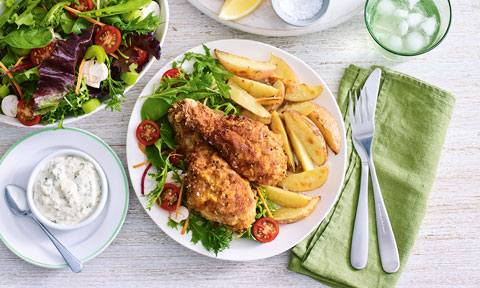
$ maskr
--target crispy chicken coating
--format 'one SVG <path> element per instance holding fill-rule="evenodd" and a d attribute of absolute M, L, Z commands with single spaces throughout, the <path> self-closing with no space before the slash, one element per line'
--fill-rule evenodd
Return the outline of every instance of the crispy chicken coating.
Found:
<path fill-rule="evenodd" d="M 186 180 L 187 195 L 186 193 L 188 207 L 196 211 L 208 220 L 221 223 L 233 230 L 241 232 L 248 228 L 255 221 L 256 209 L 256 204 L 255 195 L 251 188 L 250 183 L 244 179 L 230 167 L 230 165 L 218 154 L 219 153 L 202 138 L 199 133 L 188 127 L 184 126 L 184 121 L 183 114 L 175 108 L 169 111 L 169 120 L 175 132 L 177 141 L 180 145 L 180 149 L 186 154 L 185 160 L 188 166 Z"/>
<path fill-rule="evenodd" d="M 204 137 L 219 151 L 221 156 L 230 164 L 233 169 L 248 180 L 264 185 L 275 185 L 286 176 L 287 162 L 287 158 L 283 149 L 283 142 L 280 136 L 269 130 L 268 127 L 261 123 L 242 116 L 231 116 L 225 117 L 216 113 L 211 109 L 197 101 L 190 99 L 185 99 L 178 102 L 175 107 L 181 111 L 185 120 L 185 125 L 197 131 Z"/>

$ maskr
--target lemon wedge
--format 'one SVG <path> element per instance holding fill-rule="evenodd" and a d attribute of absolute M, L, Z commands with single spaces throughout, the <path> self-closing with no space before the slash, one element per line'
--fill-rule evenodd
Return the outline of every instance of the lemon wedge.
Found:
<path fill-rule="evenodd" d="M 219 18 L 223 20 L 235 20 L 243 17 L 249 14 L 255 10 L 259 6 L 263 0 L 226 0 L 219 14 Z"/>

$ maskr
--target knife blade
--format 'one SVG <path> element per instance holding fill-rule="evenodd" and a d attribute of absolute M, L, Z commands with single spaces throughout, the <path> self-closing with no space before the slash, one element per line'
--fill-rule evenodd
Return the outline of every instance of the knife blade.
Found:
<path fill-rule="evenodd" d="M 382 71 L 380 68 L 375 68 L 368 77 L 364 84 L 364 85 L 361 90 L 361 92 L 366 93 L 366 94 L 368 101 L 368 106 L 371 111 L 373 111 L 372 115 L 375 116 L 376 104 L 378 96 L 380 83 Z"/>

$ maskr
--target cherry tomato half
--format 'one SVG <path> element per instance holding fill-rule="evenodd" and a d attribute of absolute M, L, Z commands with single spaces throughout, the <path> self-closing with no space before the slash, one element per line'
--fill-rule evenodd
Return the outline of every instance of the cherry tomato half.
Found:
<path fill-rule="evenodd" d="M 143 120 L 138 126 L 136 130 L 136 135 L 139 142 L 147 146 L 150 145 L 154 144 L 158 139 L 160 135 L 160 131 L 158 126 L 155 122 L 148 120 Z"/>
<path fill-rule="evenodd" d="M 183 160 L 183 156 L 181 155 L 177 155 L 175 156 L 171 155 L 169 158 L 170 162 L 175 166 L 179 166 L 180 164 L 179 160 Z M 176 154 L 180 154 L 178 150 L 169 150 L 170 154 Z"/>
<path fill-rule="evenodd" d="M 46 59 L 50 57 L 53 52 L 53 48 L 54 42 L 52 42 L 46 46 L 45 47 L 32 49 L 30 52 L 30 58 L 33 65 L 37 66 Z"/>
<path fill-rule="evenodd" d="M 139 58 L 137 62 L 136 60 L 136 64 L 140 66 L 141 65 L 144 63 L 147 57 L 148 56 L 147 51 L 144 50 L 135 46 L 132 48 L 139 53 Z"/>
<path fill-rule="evenodd" d="M 161 193 L 160 198 L 161 202 L 160 207 L 165 210 L 170 211 L 175 211 L 176 209 L 177 203 L 179 200 L 180 189 L 175 185 L 171 183 L 166 183 Z"/>
<path fill-rule="evenodd" d="M 24 125 L 27 126 L 31 126 L 35 125 L 39 123 L 41 119 L 41 115 L 34 115 L 32 102 L 26 103 L 26 99 L 20 100 L 17 106 L 17 117 L 20 122 Z"/>
<path fill-rule="evenodd" d="M 170 69 L 165 72 L 162 76 L 162 78 L 177 78 L 177 74 L 178 76 L 181 72 L 181 70 L 174 68 L 172 69 Z"/>
<path fill-rule="evenodd" d="M 79 5 L 77 5 L 74 3 L 71 4 L 70 7 L 80 11 L 82 12 L 89 11 L 93 10 L 93 1 L 91 0 L 79 0 Z M 67 10 L 67 11 L 72 17 L 76 18 L 80 17 L 74 13 L 70 11 Z"/>
<path fill-rule="evenodd" d="M 256 221 L 253 228 L 253 233 L 255 238 L 259 241 L 265 243 L 273 241 L 275 239 L 279 232 L 279 226 L 277 222 L 273 219 L 268 217 L 264 217 Z"/>
<path fill-rule="evenodd" d="M 121 33 L 116 27 L 108 25 L 104 25 L 97 33 L 95 37 L 95 44 L 103 47 L 105 51 L 107 54 L 115 52 L 119 47 L 121 43 L 122 39 Z"/>

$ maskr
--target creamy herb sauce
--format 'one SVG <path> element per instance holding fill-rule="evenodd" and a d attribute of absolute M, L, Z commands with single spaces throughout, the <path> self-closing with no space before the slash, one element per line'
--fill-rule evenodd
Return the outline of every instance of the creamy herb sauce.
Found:
<path fill-rule="evenodd" d="M 93 214 L 97 207 L 102 193 L 100 179 L 97 171 L 94 165 L 89 160 L 76 156 L 65 156 L 56 157 L 50 160 L 40 171 L 36 178 L 33 193 L 34 202 L 40 213 L 48 219 L 55 223 L 65 225 L 73 225 L 81 222 Z"/>

